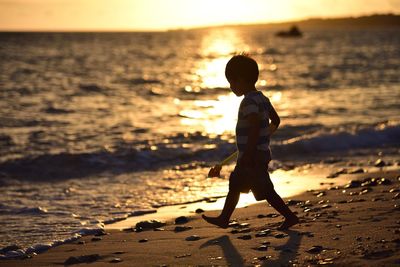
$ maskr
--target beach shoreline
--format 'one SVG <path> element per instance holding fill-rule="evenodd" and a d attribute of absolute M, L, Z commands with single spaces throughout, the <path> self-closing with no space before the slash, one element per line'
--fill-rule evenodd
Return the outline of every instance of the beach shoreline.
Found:
<path fill-rule="evenodd" d="M 77 260 L 97 266 L 113 262 L 127 266 L 219 265 L 225 266 L 238 264 L 245 266 L 278 266 L 282 265 L 299 266 L 328 264 L 336 266 L 393 266 L 400 263 L 399 252 L 400 222 L 395 214 L 399 212 L 400 172 L 399 165 L 387 167 L 375 167 L 369 172 L 337 175 L 344 179 L 362 182 L 348 182 L 347 185 L 333 186 L 329 189 L 310 190 L 286 200 L 301 219 L 301 223 L 290 230 L 281 232 L 276 229 L 282 219 L 273 209 L 262 202 L 237 209 L 231 218 L 237 222 L 227 229 L 221 229 L 208 224 L 195 212 L 194 207 L 203 208 L 201 203 L 188 204 L 185 209 L 179 206 L 175 206 L 174 217 L 164 221 L 159 218 L 165 225 L 156 230 L 135 231 L 134 221 L 125 220 L 123 224 L 106 227 L 106 235 L 94 236 L 86 236 L 76 241 L 53 248 L 48 251 L 27 259 L 1 260 L 0 266 L 46 266 L 66 264 L 68 259 Z M 181 224 L 175 224 L 173 219 L 181 216 L 187 218 L 188 222 Z M 140 220 L 156 218 L 156 213 L 136 218 Z M 208 215 L 217 215 L 220 210 L 206 211 Z M 78 258 L 85 255 L 90 257 Z"/>

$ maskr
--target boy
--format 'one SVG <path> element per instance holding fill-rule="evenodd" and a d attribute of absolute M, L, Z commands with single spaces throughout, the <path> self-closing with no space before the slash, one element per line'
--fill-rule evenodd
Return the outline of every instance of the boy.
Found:
<path fill-rule="evenodd" d="M 239 108 L 238 120 L 236 127 L 236 139 L 238 151 L 237 163 L 229 179 L 229 191 L 221 214 L 217 217 L 201 216 L 208 222 L 223 228 L 227 228 L 229 223 L 230 218 L 238 202 L 241 191 L 247 193 L 251 190 L 257 200 L 261 200 L 266 199 L 285 219 L 278 229 L 285 230 L 299 222 L 298 218 L 287 206 L 274 189 L 268 173 L 268 164 L 271 159 L 269 144 L 269 138 L 272 132 L 276 130 L 280 123 L 280 119 L 268 98 L 255 88 L 255 83 L 257 82 L 259 74 L 258 66 L 255 60 L 245 55 L 236 55 L 230 59 L 226 66 L 225 75 L 230 85 L 232 92 L 237 96 L 244 96 Z M 209 176 L 219 176 L 221 165 L 217 165 L 210 170 Z"/>

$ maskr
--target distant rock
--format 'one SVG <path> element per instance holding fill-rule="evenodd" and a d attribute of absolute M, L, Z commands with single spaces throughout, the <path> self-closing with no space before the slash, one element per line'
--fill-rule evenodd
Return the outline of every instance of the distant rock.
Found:
<path fill-rule="evenodd" d="M 289 38 L 298 37 L 302 37 L 303 34 L 302 33 L 297 26 L 293 25 L 288 31 L 280 31 L 275 34 L 276 36 L 281 37 Z"/>

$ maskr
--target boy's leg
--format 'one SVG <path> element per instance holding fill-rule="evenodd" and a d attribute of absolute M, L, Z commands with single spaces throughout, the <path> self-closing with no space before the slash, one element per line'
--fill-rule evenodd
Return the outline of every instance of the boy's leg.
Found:
<path fill-rule="evenodd" d="M 279 228 L 280 230 L 284 230 L 298 223 L 299 221 L 298 217 L 292 212 L 282 199 L 276 192 L 273 188 L 267 194 L 266 198 L 269 204 L 275 209 L 282 215 L 285 217 L 285 220 Z"/>
<path fill-rule="evenodd" d="M 227 228 L 229 223 L 229 220 L 239 200 L 240 194 L 240 192 L 236 191 L 229 191 L 225 201 L 223 209 L 218 217 L 209 217 L 205 215 L 201 215 L 206 221 L 210 223 L 218 226 L 222 228 Z"/>

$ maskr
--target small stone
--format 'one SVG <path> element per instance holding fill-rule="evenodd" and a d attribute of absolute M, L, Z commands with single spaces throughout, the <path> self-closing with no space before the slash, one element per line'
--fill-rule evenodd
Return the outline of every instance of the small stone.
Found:
<path fill-rule="evenodd" d="M 141 239 L 137 242 L 142 243 L 148 242 L 148 239 Z"/>
<path fill-rule="evenodd" d="M 362 182 L 357 180 L 351 180 L 349 183 L 344 186 L 344 188 L 355 188 L 361 186 Z"/>
<path fill-rule="evenodd" d="M 273 237 L 280 239 L 288 236 L 288 234 L 280 233 L 278 234 L 277 234 Z"/>
<path fill-rule="evenodd" d="M 238 239 L 246 240 L 250 240 L 252 238 L 251 235 L 247 234 L 249 235 L 243 235 L 238 237 Z"/>
<path fill-rule="evenodd" d="M 126 253 L 123 251 L 117 251 L 112 254 L 114 254 L 118 255 Z"/>
<path fill-rule="evenodd" d="M 374 166 L 377 167 L 382 167 L 386 166 L 386 163 L 381 159 L 379 159 L 375 161 Z"/>
<path fill-rule="evenodd" d="M 256 236 L 254 237 L 264 237 L 269 235 L 271 231 L 270 229 L 266 229 L 261 231 L 260 231 L 254 235 Z"/>
<path fill-rule="evenodd" d="M 181 217 L 177 217 L 175 220 L 175 224 L 184 224 L 190 221 L 189 220 L 186 216 L 179 216 Z"/>
<path fill-rule="evenodd" d="M 290 206 L 296 205 L 302 202 L 298 200 L 294 200 L 290 199 L 287 201 L 287 205 Z"/>
<path fill-rule="evenodd" d="M 268 250 L 268 246 L 266 245 L 262 245 L 258 247 L 257 246 L 256 250 L 261 251 L 267 251 Z"/>
<path fill-rule="evenodd" d="M 148 220 L 146 221 L 142 221 L 137 223 L 135 227 L 137 229 L 152 229 L 162 227 L 166 225 L 166 223 L 160 221 L 154 220 Z M 136 232 L 138 232 L 137 230 Z"/>
<path fill-rule="evenodd" d="M 399 199 L 400 197 L 400 193 L 396 193 L 393 197 L 393 199 Z"/>
<path fill-rule="evenodd" d="M 263 261 L 270 259 L 272 256 L 260 256 L 262 257 L 257 257 L 258 260 Z"/>
<path fill-rule="evenodd" d="M 317 254 L 321 252 L 323 249 L 323 247 L 321 246 L 313 246 L 309 249 L 305 251 L 312 254 Z"/>
<path fill-rule="evenodd" d="M 177 226 L 174 228 L 174 232 L 181 232 L 193 229 L 193 227 L 189 226 Z"/>
<path fill-rule="evenodd" d="M 339 240 L 341 238 L 337 237 L 333 237 L 332 240 Z"/>
<path fill-rule="evenodd" d="M 360 168 L 353 170 L 347 173 L 352 174 L 364 173 L 365 172 L 364 169 Z"/>
<path fill-rule="evenodd" d="M 380 178 L 378 181 L 379 184 L 384 185 L 390 185 L 393 183 L 389 180 L 384 178 Z"/>
<path fill-rule="evenodd" d="M 90 255 L 85 255 L 74 257 L 72 256 L 68 258 L 68 259 L 64 261 L 64 265 L 70 265 L 84 263 L 91 263 L 96 261 L 100 259 L 101 258 L 99 254 L 88 254 Z"/>
<path fill-rule="evenodd" d="M 183 258 L 191 256 L 191 254 L 181 254 L 183 255 L 178 255 L 174 257 L 176 258 Z"/>
<path fill-rule="evenodd" d="M 121 258 L 114 258 L 109 262 L 112 263 L 119 263 L 123 261 Z"/>
<path fill-rule="evenodd" d="M 249 227 L 250 224 L 248 223 L 242 223 L 238 225 L 238 228 L 245 228 Z"/>
<path fill-rule="evenodd" d="M 269 218 L 274 218 L 280 216 L 278 214 L 274 213 L 270 213 L 265 216 Z"/>
<path fill-rule="evenodd" d="M 342 228 L 342 225 L 338 224 L 334 227 L 338 228 Z"/>
<path fill-rule="evenodd" d="M 163 228 L 155 228 L 152 230 L 157 231 L 165 231 L 165 229 Z"/>
<path fill-rule="evenodd" d="M 201 238 L 197 235 L 192 235 L 190 236 L 185 238 L 186 241 L 196 241 L 200 239 Z"/>
<path fill-rule="evenodd" d="M 204 210 L 200 208 L 199 208 L 195 210 L 195 213 L 199 214 L 204 212 Z"/>

